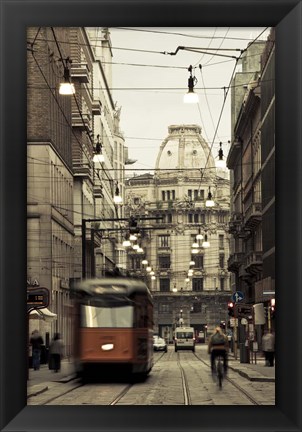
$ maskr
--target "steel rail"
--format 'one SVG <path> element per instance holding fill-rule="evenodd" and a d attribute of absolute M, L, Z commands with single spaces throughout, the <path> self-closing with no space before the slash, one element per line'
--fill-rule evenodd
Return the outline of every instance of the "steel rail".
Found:
<path fill-rule="evenodd" d="M 135 384 L 129 384 L 107 405 L 116 405 L 129 391 L 134 385 Z M 166 353 L 162 353 L 162 355 L 155 361 L 153 366 L 158 362 L 159 362 L 164 355 Z"/>
<path fill-rule="evenodd" d="M 66 395 L 66 394 L 70 393 L 75 390 L 83 386 L 85 384 L 81 383 L 80 384 L 56 396 L 54 396 L 43 403 L 40 405 L 46 405 L 55 400 L 60 398 L 61 397 Z"/>
<path fill-rule="evenodd" d="M 232 379 L 228 377 L 224 377 L 224 379 L 225 379 L 229 382 L 241 392 L 255 405 L 262 405 L 257 401 L 247 392 L 233 380 Z M 196 355 L 196 353 L 193 353 L 196 358 L 201 362 L 210 368 L 210 365 L 205 361 Z"/>
<path fill-rule="evenodd" d="M 180 362 L 180 358 L 179 353 L 177 353 L 177 357 L 178 357 L 177 363 L 180 369 L 182 382 L 184 397 L 184 404 L 187 405 L 192 405 L 192 402 L 189 389 L 188 382 L 186 377 L 185 372 Z"/>

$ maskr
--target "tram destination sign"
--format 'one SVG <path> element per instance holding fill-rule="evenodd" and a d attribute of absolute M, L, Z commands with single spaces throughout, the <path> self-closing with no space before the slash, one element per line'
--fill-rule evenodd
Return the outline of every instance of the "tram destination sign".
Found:
<path fill-rule="evenodd" d="M 48 289 L 43 287 L 38 287 L 40 288 L 28 288 L 27 291 L 27 309 L 35 308 L 34 309 L 44 308 L 48 307 L 49 303 L 49 291 Z"/>

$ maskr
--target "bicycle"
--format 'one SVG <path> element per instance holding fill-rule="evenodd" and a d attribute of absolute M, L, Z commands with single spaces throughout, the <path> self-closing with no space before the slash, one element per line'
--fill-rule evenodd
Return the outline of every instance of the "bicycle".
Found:
<path fill-rule="evenodd" d="M 217 377 L 217 382 L 220 389 L 222 389 L 222 382 L 224 377 L 224 373 L 223 369 L 222 360 L 221 362 L 222 358 L 221 355 L 218 355 L 215 359 L 215 370 Z"/>

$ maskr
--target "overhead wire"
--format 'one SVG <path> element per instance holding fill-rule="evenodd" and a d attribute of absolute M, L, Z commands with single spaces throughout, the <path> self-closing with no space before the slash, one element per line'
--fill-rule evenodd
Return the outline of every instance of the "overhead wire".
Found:
<path fill-rule="evenodd" d="M 113 91 L 153 91 L 157 92 L 158 91 L 168 90 L 173 91 L 183 91 L 183 87 L 109 87 L 108 90 Z M 231 88 L 243 87 L 244 85 L 248 85 L 248 82 L 241 82 L 243 83 L 216 87 L 206 87 L 194 86 L 194 89 L 201 90 L 223 90 L 226 88 Z M 28 85 L 28 88 L 42 89 L 45 87 L 38 85 Z M 259 81 L 263 83 L 271 82 L 275 82 L 275 78 L 271 78 L 269 79 Z M 94 90 L 104 90 L 104 87 L 94 87 Z M 255 71 L 251 72 L 243 72 L 247 74 L 254 73 Z M 53 91 L 55 89 L 50 87 Z"/>
<path fill-rule="evenodd" d="M 217 131 L 217 127 L 215 133 L 216 136 Z M 211 147 L 212 149 L 213 144 L 213 142 Z M 153 52 L 155 51 L 151 51 L 149 52 Z M 110 180 L 112 180 L 111 178 Z M 36 39 L 36 38 L 35 37 L 35 39 Z M 230 86 L 229 85 L 229 87 L 230 87 Z M 102 168 L 103 170 L 103 167 Z M 133 169 L 132 168 L 132 170 L 133 170 Z"/>
<path fill-rule="evenodd" d="M 33 57 L 47 86 L 55 100 L 57 104 L 65 119 L 68 126 L 75 137 L 80 146 L 82 150 L 84 155 L 85 155 L 88 161 L 90 158 L 86 153 L 82 143 L 80 142 L 66 116 L 55 94 L 52 90 L 45 75 L 42 70 L 33 52 L 32 53 Z M 76 98 L 75 96 L 76 107 L 77 106 L 82 121 L 87 133 L 87 135 L 92 144 L 93 147 L 94 145 L 86 124 L 83 118 L 83 115 L 80 108 Z M 52 29 L 55 40 L 62 62 L 64 62 L 64 61 L 60 47 L 54 31 L 52 27 Z M 114 181 L 114 179 L 111 179 L 108 175 L 106 171 L 105 172 L 106 176 L 110 181 Z"/>
<path fill-rule="evenodd" d="M 33 47 L 37 38 L 40 32 L 41 28 L 42 27 L 39 27 L 32 43 L 31 44 L 32 48 Z"/>
<path fill-rule="evenodd" d="M 102 64 L 106 64 L 126 66 L 143 67 L 159 68 L 172 69 L 178 69 L 183 70 L 188 68 L 186 66 L 182 66 L 160 65 L 153 64 L 139 63 L 133 63 L 108 61 L 108 62 L 103 59 L 102 60 Z M 224 60 L 217 62 L 208 64 L 204 64 L 203 67 L 207 67 L 214 66 L 219 64 L 228 63 L 233 61 L 233 57 L 229 60 Z M 245 57 L 249 58 L 257 56 L 259 54 L 250 54 Z M 60 42 L 68 44 L 67 43 L 71 45 L 75 43 L 70 42 L 62 41 Z M 45 55 L 49 56 L 49 52 L 45 52 Z M 50 40 L 46 38 L 42 40 L 48 41 Z M 205 51 L 204 55 L 210 54 L 206 52 Z M 39 53 L 43 52 L 43 50 L 39 50 Z M 198 60 L 197 64 L 201 62 L 199 61 Z M 30 40 L 28 43 L 31 44 Z M 37 40 L 41 40 L 43 39 L 39 39 Z"/>
<path fill-rule="evenodd" d="M 230 86 L 231 82 L 232 82 L 233 78 L 239 58 L 237 58 L 235 64 L 231 77 L 229 85 L 225 93 L 223 103 L 220 112 L 217 124 L 215 129 L 212 143 L 209 150 L 207 158 L 205 164 L 204 168 L 201 169 L 201 174 L 200 185 L 201 185 L 204 173 L 211 154 L 212 154 L 212 151 L 214 143 L 219 126 L 226 101 Z"/>
<path fill-rule="evenodd" d="M 167 53 L 166 51 L 162 51 L 150 50 L 136 48 L 120 47 L 116 47 L 114 46 L 108 47 L 100 45 L 95 45 L 95 47 L 99 47 L 103 49 L 118 50 L 130 51 L 137 52 L 145 53 L 158 54 L 162 54 L 166 55 Z M 88 47 L 92 45 L 89 43 L 80 42 L 64 41 L 57 41 L 63 44 L 67 44 L 71 45 L 84 46 Z M 229 50 L 233 51 L 240 50 L 239 48 L 225 48 L 220 50 Z M 256 39 L 257 39 L 270 27 L 266 27 Z M 255 39 L 248 39 L 255 43 Z M 50 40 L 46 38 L 42 40 L 49 41 L 51 41 Z M 36 40 L 41 40 L 41 39 L 37 37 Z M 200 48 L 201 50 L 207 48 Z M 238 39 L 241 40 L 245 40 L 243 39 Z M 214 48 L 212 49 L 216 49 L 218 48 Z M 210 54 L 212 53 L 208 53 L 206 54 Z M 221 39 L 221 37 L 218 38 Z M 31 43 L 30 40 L 29 43 Z"/>
<path fill-rule="evenodd" d="M 204 67 L 211 62 L 211 61 L 217 54 L 217 52 L 219 50 L 220 50 L 222 45 L 226 38 L 227 33 L 228 34 L 230 27 L 228 27 L 226 31 L 226 33 L 223 37 L 221 42 L 218 48 L 217 49 L 218 50 L 211 56 L 213 57 L 209 58 L 205 64 L 203 64 L 203 68 Z"/>
<path fill-rule="evenodd" d="M 206 161 L 205 166 L 206 167 L 211 154 L 214 142 L 222 116 L 223 111 L 229 90 L 231 88 L 231 84 L 233 80 L 238 62 L 241 57 L 242 59 L 242 55 L 247 51 L 247 47 L 246 49 L 242 50 L 240 56 L 236 58 L 235 66 L 234 66 L 233 70 L 229 84 L 229 86 L 225 88 L 225 93 L 223 102 L 216 128 L 214 134 L 213 141 L 210 148 Z M 248 45 L 250 46 L 254 43 L 255 43 L 258 38 L 269 28 L 267 27 Z M 200 186 L 201 184 L 204 172 L 204 169 L 201 169 L 201 175 Z"/>
<path fill-rule="evenodd" d="M 157 34 L 163 34 L 179 36 L 194 38 L 205 39 L 221 39 L 221 36 L 214 37 L 212 36 L 207 36 L 201 35 L 203 36 L 193 35 L 189 35 L 185 33 L 173 32 L 164 31 L 156 30 L 150 30 L 139 28 L 118 27 L 109 27 L 113 29 L 118 29 L 132 31 L 145 32 Z M 233 40 L 248 41 L 254 39 L 247 38 L 243 38 L 229 37 L 226 39 Z"/>
<path fill-rule="evenodd" d="M 215 126 L 211 109 L 209 103 L 206 90 L 204 89 L 205 90 L 204 94 L 206 101 L 206 102 L 210 116 L 211 121 L 213 128 L 214 132 L 215 130 Z M 204 78 L 202 73 L 202 69 L 200 66 L 200 72 L 202 80 L 202 82 L 204 86 L 205 89 Z M 221 139 L 219 137 L 218 134 L 217 135 L 219 140 Z"/>
<path fill-rule="evenodd" d="M 190 172 L 195 171 L 200 171 L 200 168 L 194 167 L 196 168 L 189 168 L 185 167 L 181 168 L 130 168 L 106 168 L 107 171 L 148 171 L 148 173 L 151 169 L 151 171 L 156 170 L 157 173 L 163 172 L 167 172 L 167 171 L 171 172 L 175 171 L 176 172 L 182 171 L 186 172 L 186 171 Z M 253 166 L 255 164 L 252 162 L 245 162 L 239 165 L 245 167 L 249 166 Z M 41 162 L 39 163 L 32 162 L 32 164 L 47 166 L 49 166 L 48 162 L 39 161 Z M 217 168 L 216 166 L 217 165 L 213 166 L 204 167 L 203 170 L 213 170 Z M 61 164 L 53 164 L 53 166 L 58 167 L 66 168 L 66 166 Z M 103 179 L 101 180 L 112 182 L 110 181 L 114 181 L 114 179 L 108 178 L 107 179 Z M 28 178 L 36 178 L 37 176 L 36 175 L 30 176 L 32 175 L 28 175 Z M 49 177 L 42 177 L 45 178 L 51 178 L 51 176 Z"/>
<path fill-rule="evenodd" d="M 214 39 L 215 33 L 216 35 L 217 27 L 214 28 L 214 33 L 209 42 L 207 48 L 209 48 L 211 44 Z M 199 62 L 195 62 L 194 68 L 197 64 L 201 63 L 202 60 L 206 54 L 204 52 L 201 57 L 198 61 Z"/>

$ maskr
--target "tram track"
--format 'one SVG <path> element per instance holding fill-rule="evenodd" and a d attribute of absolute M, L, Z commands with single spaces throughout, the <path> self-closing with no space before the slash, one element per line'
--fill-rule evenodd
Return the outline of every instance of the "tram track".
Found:
<path fill-rule="evenodd" d="M 183 391 L 183 400 L 184 405 L 193 405 L 192 401 L 192 397 L 190 393 L 190 388 L 187 373 L 182 363 L 180 354 L 177 352 L 177 365 L 180 371 L 182 391 Z M 121 400 L 128 394 L 131 389 L 135 386 L 136 382 L 128 382 L 122 389 L 110 398 L 106 405 L 118 405 Z M 51 404 L 55 401 L 69 394 L 86 385 L 86 382 L 75 382 L 73 387 L 61 393 L 51 397 L 42 403 L 41 405 L 46 405 Z M 227 376 L 225 379 L 228 382 L 233 386 L 241 393 L 254 405 L 262 405 L 257 400 L 252 397 L 250 393 L 243 388 L 233 379 Z M 210 369 L 210 364 L 206 361 L 198 356 L 196 353 L 192 353 L 197 360 L 206 366 Z M 154 362 L 154 366 L 159 362 L 160 362 L 163 357 L 167 355 L 166 353 L 162 353 L 162 354 L 158 356 Z M 173 354 L 170 352 L 168 354 L 167 360 L 170 360 Z M 99 388 L 102 390 L 102 387 Z"/>
<path fill-rule="evenodd" d="M 182 385 L 184 397 L 184 405 L 192 405 L 192 402 L 190 394 L 188 382 L 184 369 L 181 364 L 180 361 L 180 357 L 178 352 L 177 354 L 177 363 L 180 369 L 181 375 Z"/>
<path fill-rule="evenodd" d="M 253 398 L 249 393 L 240 386 L 232 379 L 228 377 L 223 378 L 226 380 L 236 388 L 242 393 L 255 405 L 261 405 L 258 401 Z M 202 359 L 195 353 L 192 354 L 201 362 L 210 368 L 210 364 Z"/>
<path fill-rule="evenodd" d="M 86 385 L 86 383 L 82 382 L 77 382 L 79 383 L 75 383 L 75 386 L 55 396 L 53 396 L 42 403 L 41 405 L 47 405 L 64 396 Z M 130 390 L 135 384 L 135 381 L 134 383 L 130 383 L 125 386 L 107 405 L 116 405 Z M 154 363 L 154 365 L 161 360 L 165 353 L 161 353 L 163 354 L 159 356 Z"/>
<path fill-rule="evenodd" d="M 46 405 L 52 402 L 57 399 L 61 398 L 61 397 L 66 395 L 81 387 L 85 386 L 84 385 L 83 383 L 78 383 L 78 384 L 64 392 L 59 394 L 59 395 L 54 396 L 47 400 L 42 403 L 41 405 Z"/>
<path fill-rule="evenodd" d="M 128 384 L 111 402 L 107 405 L 116 405 L 130 390 L 135 384 L 136 383 L 131 383 L 133 384 Z M 166 353 L 162 353 L 162 355 L 155 361 L 153 366 L 158 362 L 159 362 L 164 355 Z"/>

